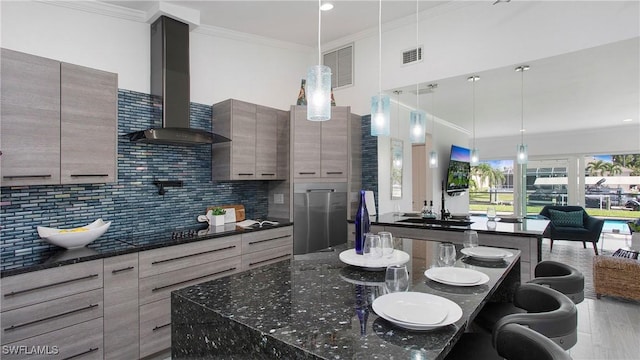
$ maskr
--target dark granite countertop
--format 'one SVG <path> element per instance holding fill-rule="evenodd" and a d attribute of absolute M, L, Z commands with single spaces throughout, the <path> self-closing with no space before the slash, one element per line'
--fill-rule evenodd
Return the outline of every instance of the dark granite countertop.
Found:
<path fill-rule="evenodd" d="M 172 359 L 210 358 L 228 359 L 442 359 L 463 333 L 467 323 L 492 296 L 509 293 L 520 279 L 519 252 L 505 261 L 489 263 L 483 263 L 459 256 L 456 266 L 478 269 L 490 277 L 489 283 L 471 287 L 455 287 L 434 282 L 425 278 L 424 271 L 436 264 L 437 242 L 402 239 L 402 248 L 412 256 L 409 265 L 412 281 L 410 291 L 429 293 L 447 298 L 458 304 L 463 310 L 463 317 L 453 324 L 430 331 L 416 332 L 397 328 L 376 315 L 370 307 L 374 299 L 384 293 L 384 272 L 365 271 L 342 263 L 337 256 L 347 245 L 336 246 L 335 252 L 321 252 L 294 256 L 294 260 L 288 260 L 260 268 L 178 290 L 172 293 Z"/>
<path fill-rule="evenodd" d="M 468 229 L 475 230 L 479 233 L 485 233 L 531 237 L 541 237 L 549 222 L 548 220 L 540 218 L 527 218 L 523 219 L 518 222 L 508 222 L 507 218 L 492 222 L 488 222 L 486 216 L 470 216 L 466 222 L 461 222 L 457 225 L 456 220 L 452 220 L 445 225 L 434 224 L 430 223 L 423 223 L 421 218 L 417 216 L 403 216 L 406 214 L 397 215 L 389 213 L 371 216 L 370 220 L 372 225 L 392 226 L 450 231 L 457 231 L 461 232 Z M 348 222 L 354 222 L 352 219 Z M 467 222 L 471 222 L 470 226 Z"/>
<path fill-rule="evenodd" d="M 278 220 L 279 225 L 264 225 L 263 227 L 243 228 L 232 223 L 210 228 L 206 226 L 179 229 L 151 230 L 147 233 L 136 232 L 126 236 L 111 236 L 107 233 L 84 248 L 68 250 L 60 247 L 40 249 L 28 249 L 15 255 L 8 264 L 1 264 L 0 278 L 11 276 L 34 271 L 115 256 L 198 241 L 270 229 L 293 225 L 287 220 Z M 172 236 L 175 230 L 186 231 L 192 230 L 192 236 L 188 237 L 176 238 Z"/>

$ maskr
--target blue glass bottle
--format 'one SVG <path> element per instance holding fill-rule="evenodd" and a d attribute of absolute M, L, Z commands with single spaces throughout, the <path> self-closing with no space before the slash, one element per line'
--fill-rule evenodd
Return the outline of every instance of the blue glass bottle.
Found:
<path fill-rule="evenodd" d="M 365 190 L 360 190 L 360 199 L 355 221 L 355 249 L 356 253 L 362 255 L 363 253 L 363 249 L 364 241 L 366 234 L 370 232 L 370 224 L 369 215 L 366 206 L 365 194 Z"/>

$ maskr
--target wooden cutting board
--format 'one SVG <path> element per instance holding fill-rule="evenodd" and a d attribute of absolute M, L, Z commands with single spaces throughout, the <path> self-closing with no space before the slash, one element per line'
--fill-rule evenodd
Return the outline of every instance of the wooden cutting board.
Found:
<path fill-rule="evenodd" d="M 217 205 L 215 206 L 208 206 L 206 210 L 205 215 L 210 210 L 216 207 L 227 208 L 233 208 L 235 209 L 236 217 L 236 222 L 239 222 L 245 220 L 245 209 L 243 205 Z"/>

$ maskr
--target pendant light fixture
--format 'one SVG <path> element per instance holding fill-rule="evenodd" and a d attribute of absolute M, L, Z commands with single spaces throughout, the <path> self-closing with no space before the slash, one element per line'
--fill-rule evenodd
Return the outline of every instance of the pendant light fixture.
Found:
<path fill-rule="evenodd" d="M 517 164 L 526 164 L 528 161 L 528 155 L 527 146 L 524 141 L 524 134 L 525 130 L 524 123 L 524 72 L 530 69 L 530 65 L 523 65 L 515 68 L 515 71 L 521 73 L 521 127 L 520 131 L 521 135 L 521 143 L 517 147 Z"/>
<path fill-rule="evenodd" d="M 325 121 L 331 119 L 331 69 L 327 66 L 322 65 L 321 56 L 321 0 L 318 0 L 318 65 L 308 67 L 306 82 L 307 102 L 307 119 L 313 121 Z"/>
<path fill-rule="evenodd" d="M 416 103 L 415 110 L 411 111 L 410 116 L 410 140 L 412 144 L 424 144 L 425 142 L 426 115 L 424 111 L 420 110 L 419 103 L 419 83 L 416 83 Z M 420 54 L 419 41 L 419 0 L 416 0 L 416 58 L 418 59 Z"/>
<path fill-rule="evenodd" d="M 468 77 L 467 81 L 472 82 L 473 93 L 472 98 L 472 114 L 473 118 L 472 123 L 472 149 L 470 155 L 470 166 L 477 166 L 479 163 L 479 151 L 476 147 L 475 120 L 475 83 L 480 80 L 480 76 L 475 75 Z"/>
<path fill-rule="evenodd" d="M 431 91 L 431 98 L 432 104 L 431 108 L 432 122 L 431 120 L 432 130 L 431 132 L 432 136 L 432 149 L 429 154 L 429 168 L 438 168 L 438 155 L 435 149 L 435 121 L 434 96 L 435 90 L 438 86 L 438 83 L 428 84 L 427 88 Z"/>
<path fill-rule="evenodd" d="M 381 79 L 382 67 L 382 31 L 381 27 L 382 17 L 382 0 L 379 0 L 379 10 L 378 23 L 379 27 L 378 31 L 379 41 L 379 61 L 378 84 L 378 94 L 371 98 L 371 136 L 390 136 L 390 100 L 389 96 L 382 93 Z"/>

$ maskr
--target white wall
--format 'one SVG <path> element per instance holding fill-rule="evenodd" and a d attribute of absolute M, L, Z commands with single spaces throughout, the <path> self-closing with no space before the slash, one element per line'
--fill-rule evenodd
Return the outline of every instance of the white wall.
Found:
<path fill-rule="evenodd" d="M 150 25 L 137 19 L 125 19 L 66 7 L 50 3 L 26 1 L 22 2 L 2 1 L 1 46 L 7 48 L 76 64 L 118 73 L 120 88 L 148 93 L 150 85 L 149 42 Z M 191 101 L 210 105 L 230 97 L 287 110 L 297 99 L 301 79 L 306 76 L 306 68 L 314 62 L 314 49 L 292 45 L 286 46 L 279 44 L 272 46 L 267 42 L 253 41 L 248 37 L 236 40 L 237 34 L 226 34 L 201 26 L 190 33 Z"/>
<path fill-rule="evenodd" d="M 561 2 L 539 1 L 519 1 L 495 6 L 486 1 L 449 2 L 420 14 L 419 42 L 424 48 L 424 61 L 411 66 L 402 66 L 401 52 L 416 45 L 415 15 L 383 26 L 382 89 L 386 90 L 481 71 L 548 57 L 638 36 L 637 26 L 640 2 L 636 1 L 569 1 Z M 370 97 L 378 92 L 378 38 L 376 28 L 368 32 L 358 34 L 324 45 L 326 49 L 336 48 L 350 42 L 354 43 L 355 85 L 334 91 L 337 102 L 351 105 L 354 113 L 369 114 Z M 546 152 L 561 152 L 576 148 L 574 144 L 591 152 L 603 153 L 605 149 L 638 149 L 640 143 L 633 143 L 638 137 L 634 135 L 623 137 L 635 139 L 622 145 L 620 140 L 623 130 L 615 136 L 602 136 L 596 141 L 584 141 L 579 137 L 571 134 L 557 135 L 557 141 L 551 143 L 546 137 L 540 140 Z M 440 194 L 440 179 L 445 177 L 448 152 L 452 143 L 468 147 L 468 133 L 449 128 L 445 134 L 436 133 L 435 141 L 440 157 L 441 177 L 434 180 L 435 193 Z M 389 160 L 388 139 L 380 138 L 379 145 L 380 212 L 392 211 L 395 202 L 390 202 L 388 194 Z M 514 147 L 499 139 L 487 139 L 478 145 L 485 159 L 493 153 L 512 154 Z M 465 197 L 448 198 L 452 212 L 465 212 Z M 410 178 L 410 167 L 405 167 L 404 178 Z M 528 141 L 531 150 L 537 146 Z M 401 137 L 408 142 L 408 134 Z"/>

